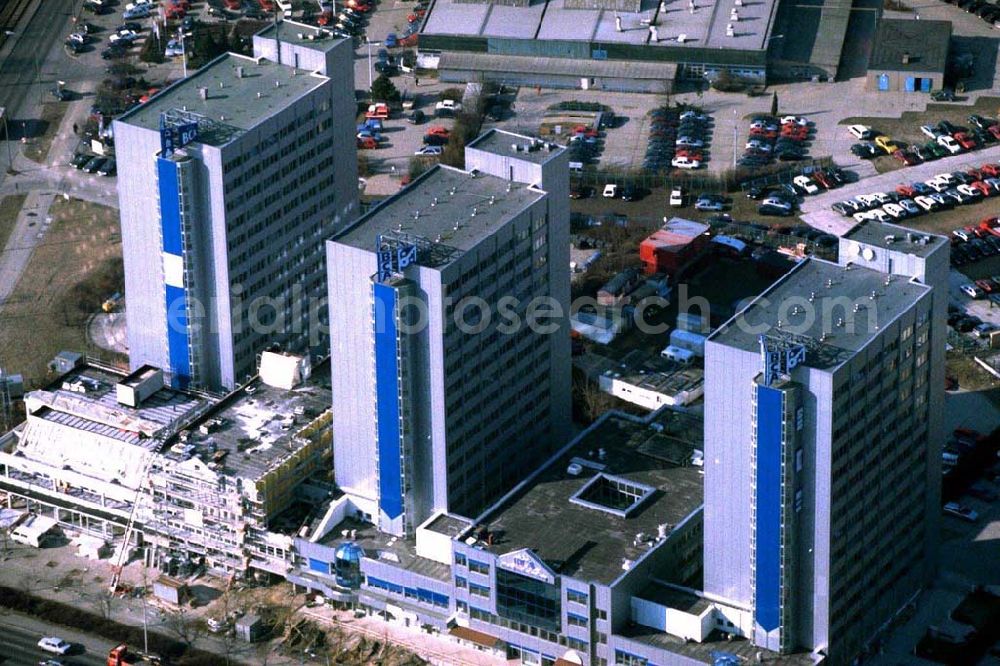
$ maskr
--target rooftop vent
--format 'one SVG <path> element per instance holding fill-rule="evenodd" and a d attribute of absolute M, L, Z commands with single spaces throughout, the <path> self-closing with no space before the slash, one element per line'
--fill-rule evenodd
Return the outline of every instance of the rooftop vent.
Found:
<path fill-rule="evenodd" d="M 416 220 L 420 218 L 420 214 L 421 215 L 419 210 L 415 210 L 413 213 L 413 219 Z"/>
<path fill-rule="evenodd" d="M 275 88 L 280 88 L 281 86 L 281 82 L 276 80 L 274 83 L 275 84 Z"/>
<path fill-rule="evenodd" d="M 244 70 L 243 66 L 236 66 L 235 69 L 235 73 L 237 78 L 240 79 L 244 78 Z"/>
<path fill-rule="evenodd" d="M 438 201 L 438 197 L 434 197 L 430 205 L 433 207 L 437 205 Z"/>
<path fill-rule="evenodd" d="M 808 299 L 810 303 L 814 301 L 816 297 L 816 293 L 815 291 L 811 291 Z"/>
<path fill-rule="evenodd" d="M 473 207 L 471 211 L 470 217 L 474 217 L 477 215 L 478 211 L 476 207 Z"/>
<path fill-rule="evenodd" d="M 219 85 L 220 89 L 224 89 L 225 87 L 224 83 L 223 81 L 219 81 Z"/>
<path fill-rule="evenodd" d="M 472 169 L 469 173 L 470 177 L 473 178 L 477 178 L 479 174 L 479 173 L 478 169 Z"/>
<path fill-rule="evenodd" d="M 261 91 L 257 91 L 256 96 L 257 99 L 261 99 L 263 96 Z"/>
<path fill-rule="evenodd" d="M 896 239 L 895 235 L 891 234 L 887 234 L 886 236 L 885 234 L 884 240 L 886 244 L 890 244 L 894 243 Z"/>
<path fill-rule="evenodd" d="M 902 55 L 902 64 L 909 64 L 911 60 L 911 56 L 909 52 L 904 52 Z"/>
<path fill-rule="evenodd" d="M 198 90 L 199 95 L 200 99 L 205 100 L 209 99 L 208 98 L 208 89 L 205 87 L 199 87 Z"/>
<path fill-rule="evenodd" d="M 488 205 L 493 205 L 495 202 L 495 196 L 493 195 L 491 195 L 488 202 L 490 204 Z"/>
<path fill-rule="evenodd" d="M 567 473 L 571 476 L 577 476 L 582 473 L 583 469 L 582 465 L 578 463 L 570 463 L 567 468 Z"/>
<path fill-rule="evenodd" d="M 870 295 L 870 299 L 874 301 L 877 297 L 877 292 L 874 290 L 872 290 Z"/>

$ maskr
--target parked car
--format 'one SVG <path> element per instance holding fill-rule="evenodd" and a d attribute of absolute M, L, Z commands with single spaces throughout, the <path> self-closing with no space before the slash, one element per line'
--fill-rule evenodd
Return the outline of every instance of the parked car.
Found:
<path fill-rule="evenodd" d="M 684 169 L 697 169 L 701 166 L 701 162 L 697 160 L 692 160 L 686 157 L 676 157 L 671 160 L 671 166 Z"/>
<path fill-rule="evenodd" d="M 673 187 L 669 197 L 669 205 L 673 207 L 680 207 L 684 206 L 685 197 L 684 195 L 683 188 L 679 187 Z"/>
<path fill-rule="evenodd" d="M 848 126 L 847 130 L 851 135 L 860 140 L 866 140 L 874 138 L 875 134 L 871 128 L 864 125 L 856 124 Z"/>
<path fill-rule="evenodd" d="M 803 189 L 805 193 L 809 195 L 816 194 L 821 190 L 819 188 L 811 178 L 805 175 L 799 175 L 794 177 L 792 182 L 797 186 Z"/>
<path fill-rule="evenodd" d="M 420 156 L 434 156 L 441 155 L 443 151 L 443 147 L 439 145 L 427 145 L 414 152 L 414 154 Z"/>
<path fill-rule="evenodd" d="M 719 195 L 709 194 L 703 194 L 698 197 L 694 207 L 698 210 L 709 211 L 720 211 L 724 210 L 725 204 L 725 198 Z"/>
<path fill-rule="evenodd" d="M 108 158 L 103 165 L 98 168 L 97 173 L 103 176 L 108 176 L 115 175 L 116 171 L 116 160 L 113 158 Z"/>
<path fill-rule="evenodd" d="M 974 510 L 956 502 L 948 502 L 943 506 L 944 513 L 968 522 L 976 522 L 978 518 L 978 513 Z"/>
<path fill-rule="evenodd" d="M 617 184 L 613 183 L 609 183 L 604 186 L 602 194 L 603 198 L 617 198 L 618 194 L 618 188 Z"/>

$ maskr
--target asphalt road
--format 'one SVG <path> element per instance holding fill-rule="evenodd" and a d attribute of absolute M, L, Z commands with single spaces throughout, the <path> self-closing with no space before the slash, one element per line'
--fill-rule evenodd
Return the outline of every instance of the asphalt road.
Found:
<path fill-rule="evenodd" d="M 61 52 L 61 48 L 53 49 L 69 33 L 70 19 L 75 15 L 74 8 L 77 3 L 42 1 L 26 25 L 20 28 L 12 38 L 14 43 L 10 52 L 0 63 L 0 106 L 6 106 L 10 136 L 18 139 L 21 135 L 20 123 L 29 121 L 36 117 L 35 105 L 40 98 L 28 96 L 41 94 L 41 88 L 34 90 L 36 81 L 42 86 L 54 84 L 45 73 L 49 69 L 45 60 L 50 54 Z"/>
<path fill-rule="evenodd" d="M 0 666 L 35 666 L 45 658 L 58 658 L 68 665 L 83 666 L 105 666 L 107 652 L 113 647 L 110 642 L 81 634 L 47 623 L 43 620 L 18 614 L 6 613 L 0 617 Z M 49 635 L 61 637 L 74 645 L 74 652 L 66 657 L 59 657 L 44 652 L 36 646 L 40 637 Z"/>

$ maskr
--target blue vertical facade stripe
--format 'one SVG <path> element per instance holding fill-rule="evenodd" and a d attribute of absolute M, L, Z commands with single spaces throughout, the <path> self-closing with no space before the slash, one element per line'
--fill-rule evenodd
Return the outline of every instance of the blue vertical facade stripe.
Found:
<path fill-rule="evenodd" d="M 170 371 L 172 375 L 172 384 L 177 388 L 185 388 L 189 385 L 191 377 L 188 341 L 188 322 L 184 289 L 167 285 L 166 289 L 167 333 Z"/>
<path fill-rule="evenodd" d="M 771 631 L 779 627 L 780 592 L 781 479 L 783 392 L 760 384 L 757 389 L 757 408 L 756 495 L 755 557 L 756 569 L 754 597 L 755 621 L 766 631 Z"/>
<path fill-rule="evenodd" d="M 385 314 L 376 318 L 374 338 L 375 354 L 375 384 L 377 419 L 377 438 L 379 485 L 379 507 L 391 520 L 399 517 L 403 511 L 403 504 L 400 459 L 401 455 L 399 397 L 399 380 L 397 326 L 395 316 L 397 293 L 392 287 L 376 282 L 372 286 L 376 312 Z"/>
<path fill-rule="evenodd" d="M 183 287 L 165 285 L 165 295 L 169 371 L 171 375 L 172 385 L 178 388 L 185 388 L 189 385 L 191 377 L 189 343 L 188 314 L 186 310 L 186 293 Z M 164 253 L 180 256 L 184 255 L 181 227 L 179 176 L 177 164 L 167 159 L 158 158 L 157 163 L 161 233 Z"/>
<path fill-rule="evenodd" d="M 157 163 L 161 227 L 163 242 L 163 251 L 170 254 L 183 255 L 183 246 L 181 234 L 179 177 L 177 164 L 170 160 L 159 158 Z"/>

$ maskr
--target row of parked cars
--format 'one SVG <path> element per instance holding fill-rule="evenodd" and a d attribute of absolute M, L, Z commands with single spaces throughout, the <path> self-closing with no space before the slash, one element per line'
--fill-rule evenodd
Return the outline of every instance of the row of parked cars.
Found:
<path fill-rule="evenodd" d="M 712 118 L 697 108 L 679 108 L 661 107 L 651 111 L 650 130 L 643 168 L 650 171 L 662 171 L 670 168 L 689 169 L 698 169 L 707 159 L 712 130 Z"/>
<path fill-rule="evenodd" d="M 752 118 L 743 154 L 738 161 L 738 166 L 757 167 L 772 163 L 776 159 L 787 161 L 796 161 L 805 158 L 807 154 L 807 145 L 813 131 L 813 124 L 804 117 L 788 115 L 780 118 L 769 115 L 759 115 Z"/>
<path fill-rule="evenodd" d="M 971 204 L 1000 195 L 1000 164 L 986 164 L 977 169 L 939 174 L 930 179 L 897 186 L 895 191 L 864 194 L 835 203 L 830 208 L 845 217 L 851 216 L 857 221 L 876 220 L 885 222 L 902 219 L 956 206 Z"/>
<path fill-rule="evenodd" d="M 86 173 L 96 173 L 103 176 L 111 176 L 116 174 L 116 161 L 114 157 L 98 156 L 83 152 L 79 152 L 72 158 L 70 163 L 73 167 Z"/>
<path fill-rule="evenodd" d="M 746 197 L 760 202 L 758 213 L 767 216 L 790 216 L 797 206 L 800 197 L 817 194 L 822 191 L 836 188 L 848 182 L 848 173 L 837 167 L 827 168 L 810 168 L 793 177 L 791 182 L 770 186 L 751 186 L 746 192 Z"/>
<path fill-rule="evenodd" d="M 983 218 L 977 225 L 971 225 L 952 231 L 951 261 L 952 265 L 957 266 L 973 263 L 1000 253 L 1000 228 L 997 216 Z M 993 294 L 1000 294 L 1000 289 L 993 288 L 987 282 L 975 289 L 963 289 L 971 298 L 979 298 Z"/>
<path fill-rule="evenodd" d="M 906 167 L 977 149 L 1000 141 L 1000 122 L 977 114 L 973 114 L 968 117 L 971 128 L 959 127 L 946 120 L 942 120 L 935 125 L 921 125 L 920 130 L 929 140 L 921 145 L 903 146 L 889 137 L 863 125 L 852 125 L 847 128 L 852 136 L 861 140 L 850 148 L 853 154 L 864 159 L 870 159 L 883 155 L 890 155 Z"/>

